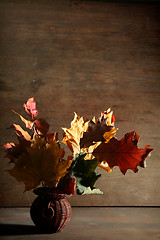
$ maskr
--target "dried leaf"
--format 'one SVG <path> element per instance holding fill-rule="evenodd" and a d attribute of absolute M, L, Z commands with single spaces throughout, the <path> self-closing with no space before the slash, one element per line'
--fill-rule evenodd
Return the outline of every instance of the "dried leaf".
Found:
<path fill-rule="evenodd" d="M 105 171 L 110 172 L 112 171 L 107 162 L 105 161 L 101 161 L 103 162 L 100 162 L 98 166 L 105 170 Z"/>
<path fill-rule="evenodd" d="M 71 127 L 70 129 L 64 128 L 62 128 L 64 132 L 64 137 L 62 141 L 62 142 L 66 144 L 73 153 L 75 155 L 76 153 L 80 153 L 80 140 L 83 136 L 83 133 L 87 130 L 88 126 L 88 122 L 84 122 L 83 118 L 79 116 L 75 113 L 75 115 L 73 121 L 71 123 Z"/>
<path fill-rule="evenodd" d="M 45 136 L 47 140 L 52 139 L 58 141 L 58 133 L 56 132 L 54 133 L 46 134 L 46 136 Z"/>
<path fill-rule="evenodd" d="M 15 158 L 17 158 L 24 152 L 26 152 L 27 147 L 29 147 L 31 143 L 30 140 L 31 140 L 31 136 L 27 133 L 29 132 L 23 130 L 19 125 L 13 124 L 12 124 L 10 128 L 14 128 L 16 131 L 19 142 L 19 144 L 13 143 L 8 143 L 3 146 L 5 149 L 7 153 L 5 157 L 9 158 L 12 161 L 10 162 L 15 162 Z"/>
<path fill-rule="evenodd" d="M 104 142 L 105 140 L 109 139 L 115 135 L 117 130 L 114 126 L 113 112 L 109 109 L 108 110 L 102 113 L 95 123 L 95 121 L 91 120 L 88 124 L 88 128 L 86 132 L 84 132 L 83 136 L 80 140 L 80 147 L 83 148 L 87 148 L 90 146 L 95 144 L 95 142 L 100 142 L 100 141 Z M 115 128 L 114 129 L 114 130 L 111 129 Z"/>
<path fill-rule="evenodd" d="M 31 141 L 31 146 L 27 148 L 27 152 L 23 153 L 16 159 L 14 168 L 12 169 L 6 170 L 21 183 L 22 181 L 25 185 L 25 191 L 27 191 L 37 187 L 40 183 L 42 180 L 49 187 L 55 187 L 60 179 L 62 177 L 67 173 L 67 169 L 68 169 L 72 162 L 71 160 L 60 160 L 61 158 L 64 154 L 64 150 L 59 148 L 57 143 L 55 140 L 51 139 L 47 142 L 46 143 L 45 138 L 43 138 L 37 135 L 34 135 L 34 137 Z"/>
<path fill-rule="evenodd" d="M 27 129 L 28 128 L 34 130 L 35 127 L 36 132 L 40 135 L 46 135 L 49 129 L 49 125 L 44 119 L 28 120 L 23 117 L 18 113 L 13 110 L 12 111 L 19 116 L 21 120 L 25 123 Z M 14 123 L 13 125 L 15 125 Z"/>
<path fill-rule="evenodd" d="M 95 144 L 90 146 L 87 148 L 82 148 L 81 151 L 82 152 L 86 153 L 85 160 L 90 160 L 94 158 L 95 158 L 92 153 L 93 153 L 94 149 L 95 149 L 102 143 L 100 142 L 96 142 Z"/>
<path fill-rule="evenodd" d="M 18 136 L 23 136 L 26 140 L 30 141 L 31 139 L 31 137 L 28 132 L 23 130 L 19 125 L 13 124 L 12 124 L 10 128 L 13 128 L 11 127 L 15 128 L 16 132 Z"/>
<path fill-rule="evenodd" d="M 71 160 L 66 160 L 62 159 L 64 155 L 64 151 L 61 147 L 60 149 L 56 141 L 52 139 L 50 139 L 46 145 L 46 146 L 43 157 L 42 166 L 41 165 L 42 171 L 42 178 L 48 187 L 52 187 L 57 185 L 60 179 L 60 178 L 64 177 L 67 172 L 68 172 L 67 170 L 70 166 L 72 162 Z"/>
<path fill-rule="evenodd" d="M 19 134 L 20 135 L 17 135 L 19 142 L 19 144 L 13 143 L 8 143 L 3 146 L 7 153 L 5 157 L 10 159 L 10 161 L 14 163 L 16 158 L 18 158 L 22 153 L 27 151 L 27 149 L 31 144 L 31 142 L 27 140 L 24 136 Z"/>
<path fill-rule="evenodd" d="M 107 126 L 114 126 L 115 119 L 113 114 L 113 110 L 112 112 L 110 108 L 108 108 L 107 111 L 101 112 L 101 114 L 98 120 L 99 121 L 101 122 L 102 120 L 106 119 L 106 122 Z"/>
<path fill-rule="evenodd" d="M 28 99 L 26 104 L 24 103 L 23 105 L 27 114 L 33 119 L 31 120 L 35 120 L 37 118 L 38 114 L 38 110 L 36 108 L 36 102 L 35 102 L 33 97 Z"/>
<path fill-rule="evenodd" d="M 119 166 L 120 169 L 123 174 L 125 174 L 128 168 L 136 172 L 138 171 L 138 166 L 143 167 L 145 166 L 145 159 L 153 149 L 148 148 L 151 146 L 147 145 L 146 145 L 144 149 L 141 149 L 137 147 L 137 142 L 138 144 L 139 137 L 137 133 L 133 131 L 134 132 L 127 133 L 119 142 L 117 139 L 113 138 L 107 143 L 102 143 L 94 150 L 93 154 L 100 162 L 104 161 L 104 164 L 106 161 L 111 169 L 115 166 Z"/>
<path fill-rule="evenodd" d="M 46 135 L 49 129 L 49 124 L 43 119 L 37 119 L 34 121 L 34 125 L 36 130 L 39 135 Z"/>
<path fill-rule="evenodd" d="M 74 194 L 75 192 L 75 187 L 76 179 L 74 177 L 70 177 L 66 176 L 69 174 L 67 174 L 62 178 L 61 178 L 56 188 L 56 190 L 58 193 L 69 194 Z"/>
<path fill-rule="evenodd" d="M 19 116 L 21 120 L 25 123 L 26 127 L 26 128 L 31 129 L 33 128 L 34 122 L 33 120 L 27 120 L 18 113 L 12 109 L 13 112 Z"/>
<path fill-rule="evenodd" d="M 109 142 L 109 140 L 115 136 L 118 129 L 119 128 L 115 128 L 111 129 L 109 132 L 105 132 L 103 135 L 104 140 L 105 138 L 105 143 Z"/>

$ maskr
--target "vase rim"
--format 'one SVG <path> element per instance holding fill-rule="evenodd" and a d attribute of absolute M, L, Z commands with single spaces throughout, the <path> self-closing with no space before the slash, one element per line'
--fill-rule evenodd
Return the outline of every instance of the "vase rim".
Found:
<path fill-rule="evenodd" d="M 34 188 L 33 193 L 40 196 L 45 196 L 59 198 L 66 198 L 71 196 L 73 194 L 60 193 L 55 190 L 55 188 L 43 187 L 39 187 L 35 189 Z"/>

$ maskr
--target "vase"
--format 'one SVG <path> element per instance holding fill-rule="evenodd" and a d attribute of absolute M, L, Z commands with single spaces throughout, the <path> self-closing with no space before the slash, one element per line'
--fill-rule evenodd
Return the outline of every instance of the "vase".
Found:
<path fill-rule="evenodd" d="M 63 194 L 59 194 L 54 192 L 53 189 L 45 187 L 41 187 L 36 189 L 33 192 L 38 196 L 33 202 L 31 206 L 30 211 L 31 218 L 35 225 L 38 232 L 47 233 L 54 233 L 62 231 L 71 218 L 71 214 L 72 212 L 70 203 L 65 199 L 71 195 Z"/>

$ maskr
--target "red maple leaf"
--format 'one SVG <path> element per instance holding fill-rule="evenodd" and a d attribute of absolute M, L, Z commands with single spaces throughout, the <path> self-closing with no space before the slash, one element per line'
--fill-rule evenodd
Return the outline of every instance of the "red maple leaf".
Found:
<path fill-rule="evenodd" d="M 47 141 L 52 138 L 54 138 L 57 142 L 58 140 L 58 132 L 54 132 L 56 133 L 52 133 L 46 134 L 45 138 L 46 136 Z"/>
<path fill-rule="evenodd" d="M 34 125 L 35 129 L 39 135 L 46 135 L 47 131 L 48 133 L 49 128 L 49 124 L 43 119 L 37 119 L 34 121 Z"/>
<path fill-rule="evenodd" d="M 73 176 L 73 178 L 69 178 L 65 177 L 64 178 L 60 178 L 62 179 L 60 180 L 56 189 L 58 193 L 67 194 L 74 194 L 75 192 L 75 188 L 76 180 Z"/>
<path fill-rule="evenodd" d="M 102 143 L 94 150 L 93 155 L 101 162 L 103 161 L 108 163 L 108 164 L 111 169 L 115 166 L 119 166 L 120 170 L 124 175 L 128 169 L 130 169 L 137 173 L 138 169 L 137 166 L 144 167 L 145 167 L 145 160 L 146 158 L 153 149 L 149 149 L 150 145 L 146 145 L 144 149 L 138 148 L 137 145 L 139 139 L 139 135 L 134 131 L 131 132 L 126 134 L 125 135 L 120 141 L 115 138 L 113 138 L 107 143 Z"/>

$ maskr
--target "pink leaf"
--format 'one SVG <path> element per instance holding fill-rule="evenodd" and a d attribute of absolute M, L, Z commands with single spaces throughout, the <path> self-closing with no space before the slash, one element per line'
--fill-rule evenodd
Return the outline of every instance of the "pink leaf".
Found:
<path fill-rule="evenodd" d="M 23 105 L 25 109 L 25 110 L 30 117 L 31 115 L 32 120 L 36 119 L 38 115 L 38 110 L 36 108 L 36 102 L 34 101 L 34 97 L 30 98 L 29 98 L 26 104 L 24 103 Z"/>

